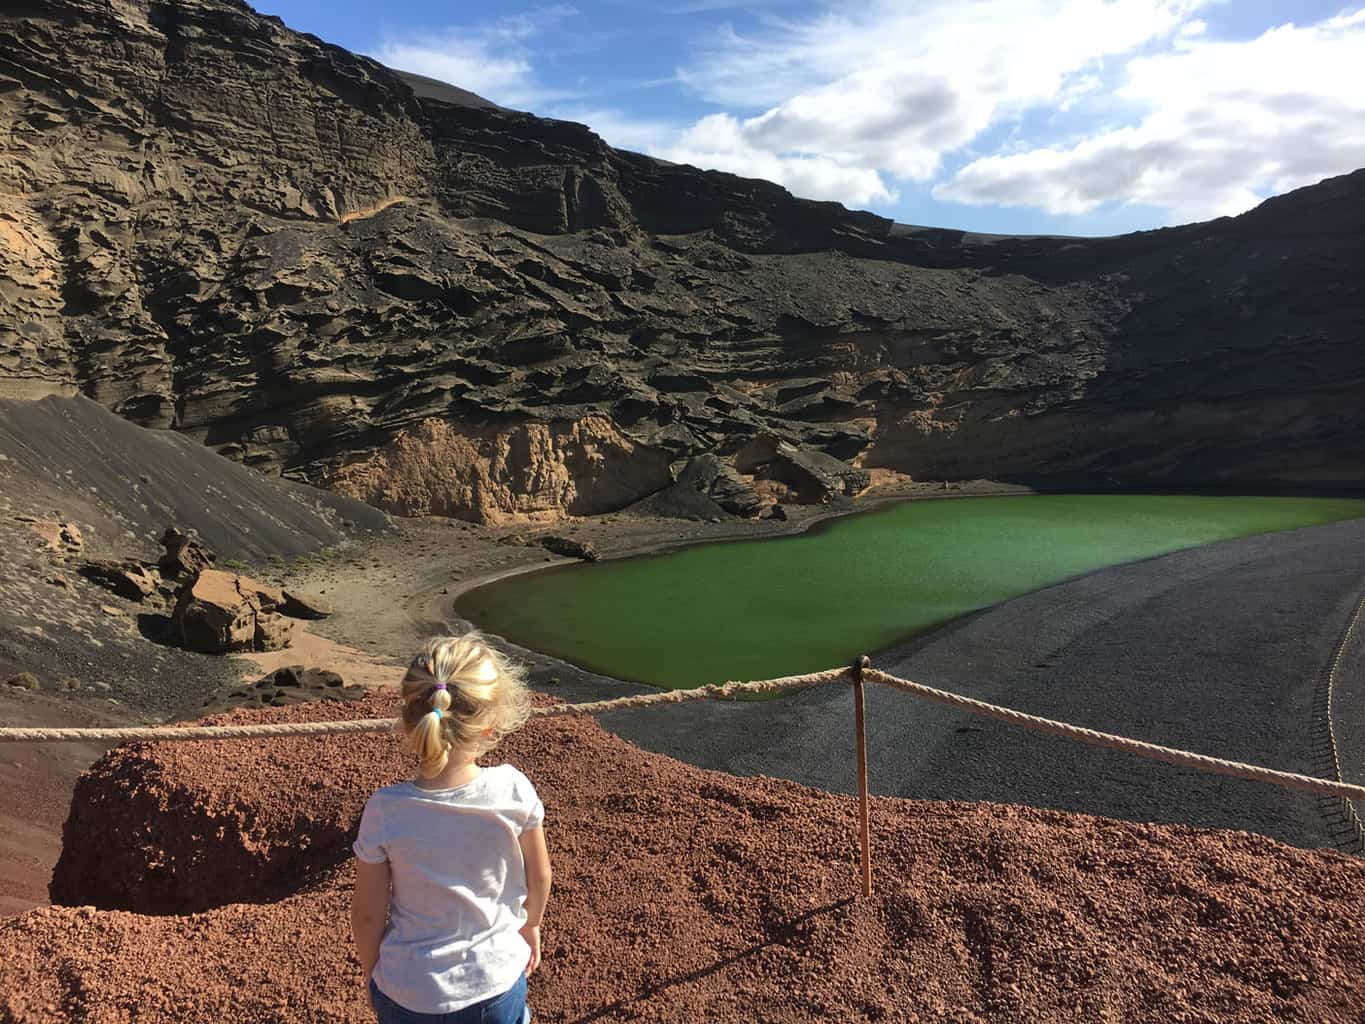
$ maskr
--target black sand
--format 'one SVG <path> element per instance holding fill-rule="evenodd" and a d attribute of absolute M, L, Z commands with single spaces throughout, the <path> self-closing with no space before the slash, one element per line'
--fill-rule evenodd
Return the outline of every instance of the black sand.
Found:
<path fill-rule="evenodd" d="M 1314 704 L 1317 685 L 1360 596 L 1365 553 L 1365 520 L 1229 541 L 1102 571 L 1004 603 L 875 660 L 879 668 L 923 682 L 1050 717 L 1196 751 L 1311 774 L 1323 774 L 1325 765 L 1313 753 L 1322 710 Z M 1252 830 L 1298 845 L 1328 845 L 1331 839 L 1316 797 L 1149 762 L 941 709 L 879 687 L 869 688 L 868 707 L 871 785 L 876 793 L 929 799 L 1002 801 L 1131 819 Z M 607 728 L 646 747 L 699 765 L 745 775 L 768 774 L 847 793 L 854 788 L 852 713 L 849 692 L 826 688 L 775 702 L 694 705 L 605 716 Z M 1347 707 L 1340 696 L 1335 709 L 1349 776 L 1361 779 L 1360 703 Z M 1364 644 L 1354 644 L 1342 672 L 1358 680 Z"/>
<path fill-rule="evenodd" d="M 197 530 L 203 541 L 223 558 L 252 561 L 295 556 L 341 542 L 353 533 L 387 529 L 388 517 L 374 508 L 340 496 L 251 470 L 223 457 L 188 436 L 172 431 L 148 430 L 118 416 L 87 398 L 48 398 L 34 402 L 0 400 L 0 485 L 9 494 L 58 517 L 93 524 L 108 541 L 120 540 L 127 555 L 155 552 L 155 541 L 168 524 Z"/>

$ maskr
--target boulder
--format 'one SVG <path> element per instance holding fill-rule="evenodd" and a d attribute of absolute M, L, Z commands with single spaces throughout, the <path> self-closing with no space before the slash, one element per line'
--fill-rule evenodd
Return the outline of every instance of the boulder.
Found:
<path fill-rule="evenodd" d="M 7 685 L 17 688 L 36 691 L 42 688 L 39 680 L 33 673 L 27 672 L 21 672 L 7 680 Z"/>
<path fill-rule="evenodd" d="M 594 562 L 599 559 L 599 555 L 591 544 L 560 535 L 547 535 L 539 539 L 540 545 L 552 553 L 567 557 L 577 558 L 585 561 Z"/>
<path fill-rule="evenodd" d="M 746 518 L 757 516 L 763 507 L 763 501 L 748 481 L 744 479 L 734 467 L 714 454 L 708 453 L 691 458 L 679 476 L 677 486 L 686 486 L 706 495 L 727 512 Z"/>
<path fill-rule="evenodd" d="M 283 602 L 280 609 L 282 614 L 297 619 L 318 620 L 326 618 L 333 614 L 335 609 L 330 603 L 315 595 L 302 591 L 286 588 L 283 592 Z"/>
<path fill-rule="evenodd" d="M 173 580 L 192 578 L 203 570 L 211 568 L 217 559 L 216 555 L 199 542 L 197 538 L 169 525 L 160 540 L 166 552 L 159 561 L 159 568 L 163 577 Z"/>
<path fill-rule="evenodd" d="M 87 562 L 80 570 L 81 575 L 100 586 L 132 601 L 142 601 L 156 593 L 161 579 L 142 563 L 130 560 L 121 562 L 107 560 L 93 560 Z"/>
<path fill-rule="evenodd" d="M 750 474 L 756 479 L 773 481 L 788 489 L 793 500 L 803 504 L 823 504 L 840 497 L 854 497 L 871 485 L 871 473 L 827 454 L 799 447 L 772 435 L 760 435 L 736 453 L 735 464 L 739 473 Z"/>
<path fill-rule="evenodd" d="M 732 465 L 711 452 L 692 457 L 681 470 L 675 483 L 633 506 L 634 510 L 648 514 L 701 521 L 716 521 L 731 515 L 751 518 L 760 514 L 764 505 L 763 499 L 748 481 L 738 473 Z"/>
<path fill-rule="evenodd" d="M 253 579 L 207 568 L 199 573 L 179 591 L 172 616 L 182 642 L 187 648 L 204 653 L 220 653 L 255 650 L 277 650 L 289 645 L 295 623 L 278 613 L 284 599 L 281 591 Z"/>

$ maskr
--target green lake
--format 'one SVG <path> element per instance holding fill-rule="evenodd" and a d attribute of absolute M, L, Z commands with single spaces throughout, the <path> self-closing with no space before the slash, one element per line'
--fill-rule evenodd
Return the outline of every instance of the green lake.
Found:
<path fill-rule="evenodd" d="M 702 545 L 664 554 L 593 564 L 578 564 L 515 576 L 471 591 L 457 602 L 457 611 L 483 629 L 605 674 L 667 687 L 685 687 L 733 679 L 755 679 L 824 669 L 895 644 L 963 614 L 1095 569 L 1228 538 L 1365 517 L 1365 499 L 1165 495 L 1047 495 L 909 502 L 835 520 L 797 537 Z"/>

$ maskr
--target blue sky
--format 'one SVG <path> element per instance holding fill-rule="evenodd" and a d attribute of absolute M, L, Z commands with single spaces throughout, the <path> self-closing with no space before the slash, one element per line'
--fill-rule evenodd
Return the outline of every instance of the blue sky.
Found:
<path fill-rule="evenodd" d="M 1267 196 L 1365 165 L 1365 2 L 1230 0 L 581 0 L 569 3 L 391 1 L 381 7 L 357 0 L 260 0 L 260 9 L 299 29 L 396 66 L 449 81 L 509 107 L 586 122 L 612 144 L 680 161 L 778 181 L 800 195 L 839 201 L 908 222 L 986 231 L 1109 234 L 1241 212 Z"/>

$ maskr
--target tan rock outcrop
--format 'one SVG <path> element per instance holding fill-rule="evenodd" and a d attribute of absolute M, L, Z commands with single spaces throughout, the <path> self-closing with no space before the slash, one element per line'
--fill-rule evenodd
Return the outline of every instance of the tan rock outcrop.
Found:
<path fill-rule="evenodd" d="M 17 521 L 28 524 L 30 529 L 38 536 L 47 550 L 58 555 L 77 555 L 84 549 L 84 539 L 80 528 L 74 523 L 63 521 L 42 519 L 26 515 L 15 516 Z"/>
<path fill-rule="evenodd" d="M 285 600 L 281 591 L 253 579 L 209 568 L 201 572 L 179 592 L 172 616 L 184 645 L 190 649 L 206 653 L 221 653 L 256 650 L 263 651 L 278 650 L 288 646 L 292 639 L 294 623 L 277 612 Z"/>
<path fill-rule="evenodd" d="M 291 619 L 281 614 L 262 612 L 256 615 L 253 645 L 254 650 L 266 652 L 281 650 L 289 647 L 292 642 L 296 623 Z"/>
<path fill-rule="evenodd" d="M 595 514 L 621 508 L 672 483 L 667 452 L 628 439 L 606 416 L 591 415 L 570 423 L 526 424 L 497 432 L 472 431 L 442 420 L 430 419 L 402 432 L 381 450 L 338 469 L 326 483 L 337 491 L 403 516 L 439 515 L 494 524 L 524 519 L 553 520 L 567 514 Z"/>

